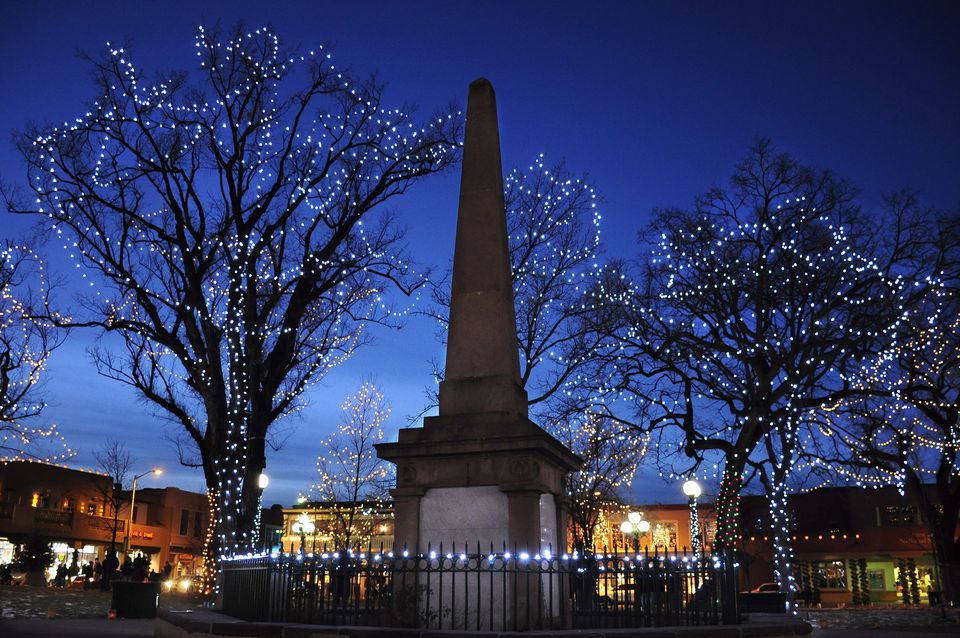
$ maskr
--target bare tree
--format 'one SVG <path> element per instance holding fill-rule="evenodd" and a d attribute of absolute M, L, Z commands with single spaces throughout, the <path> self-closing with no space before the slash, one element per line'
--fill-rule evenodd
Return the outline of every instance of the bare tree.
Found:
<path fill-rule="evenodd" d="M 0 453 L 3 461 L 26 458 L 59 460 L 73 456 L 73 452 L 57 433 L 55 425 L 44 426 L 38 423 L 46 404 L 42 395 L 42 377 L 51 354 L 63 341 L 66 332 L 55 325 L 56 319 L 63 319 L 50 309 L 50 284 L 42 261 L 31 249 L 8 241 L 0 249 Z"/>
<path fill-rule="evenodd" d="M 116 538 L 120 525 L 119 514 L 123 501 L 123 487 L 130 472 L 133 460 L 123 441 L 112 439 L 104 442 L 101 447 L 93 452 L 93 456 L 99 470 L 111 478 L 111 484 L 108 486 L 99 481 L 94 482 L 105 503 L 109 503 L 112 522 L 110 526 L 111 538 L 110 550 L 112 554 L 116 549 Z"/>
<path fill-rule="evenodd" d="M 738 503 L 741 490 L 752 475 L 763 483 L 770 507 L 776 576 L 786 592 L 793 588 L 786 502 L 787 482 L 798 456 L 798 431 L 807 412 L 868 391 L 850 382 L 882 349 L 898 324 L 904 284 L 890 272 L 899 255 L 894 248 L 881 254 L 862 232 L 866 225 L 853 199 L 853 188 L 830 173 L 805 167 L 788 155 L 775 152 L 769 141 L 761 140 L 737 167 L 727 189 L 714 188 L 698 199 L 694 210 L 659 210 L 650 232 L 655 243 L 638 283 L 609 292 L 627 315 L 608 354 L 607 375 L 600 377 L 610 393 L 629 394 L 643 417 L 637 426 L 654 434 L 657 451 L 671 462 L 677 475 L 688 475 L 709 461 L 723 464 L 718 500 L 717 545 L 736 547 L 739 536 Z"/>
<path fill-rule="evenodd" d="M 587 294 L 599 276 L 600 220 L 599 199 L 595 188 L 586 177 L 573 174 L 562 161 L 548 166 L 541 154 L 529 167 L 513 169 L 504 180 L 504 196 L 517 322 L 517 334 L 520 356 L 520 378 L 533 413 L 544 423 L 556 422 L 563 415 L 574 415 L 582 411 L 583 404 L 573 405 L 563 391 L 576 381 L 590 362 L 601 335 L 593 329 L 595 322 L 584 319 L 593 309 L 585 305 Z M 449 310 L 449 286 L 442 280 L 434 286 L 433 294 L 436 307 L 428 313 L 441 324 L 444 339 Z M 436 392 L 427 394 L 433 406 L 437 404 Z M 441 379 L 444 371 L 438 369 L 436 376 Z"/>
<path fill-rule="evenodd" d="M 148 83 L 125 49 L 113 45 L 93 66 L 100 96 L 83 115 L 63 126 L 33 130 L 20 138 L 19 148 L 26 161 L 32 198 L 6 197 L 10 211 L 40 215 L 68 243 L 83 268 L 96 275 L 100 289 L 84 300 L 85 314 L 75 322 L 121 336 L 122 351 L 99 349 L 94 354 L 100 373 L 134 387 L 143 399 L 179 427 L 202 469 L 215 506 L 216 542 L 225 554 L 253 543 L 259 496 L 258 481 L 273 424 L 303 405 L 303 392 L 365 342 L 364 324 L 390 322 L 392 315 L 384 300 L 388 285 L 407 294 L 422 283 L 401 249 L 402 234 L 381 210 L 418 180 L 455 162 L 463 123 L 455 111 L 444 112 L 423 123 L 383 103 L 383 85 L 373 79 L 362 81 L 334 66 L 327 51 L 286 51 L 271 30 L 238 28 L 224 37 L 199 28 L 196 39 L 198 70 L 163 74 Z"/>
<path fill-rule="evenodd" d="M 925 293 L 908 312 L 886 354 L 870 367 L 862 382 L 876 391 L 872 396 L 841 402 L 811 418 L 820 435 L 805 438 L 810 457 L 809 470 L 827 480 L 852 479 L 865 484 L 896 486 L 916 502 L 936 550 L 945 603 L 960 604 L 960 412 L 960 216 L 921 209 L 911 193 L 898 193 L 890 199 L 892 206 L 913 218 L 908 234 L 915 258 L 910 280 Z"/>
<path fill-rule="evenodd" d="M 365 382 L 355 394 L 344 401 L 338 431 L 322 442 L 322 450 L 317 462 L 319 480 L 310 491 L 324 502 L 331 515 L 331 525 L 329 529 L 334 547 L 349 548 L 352 543 L 362 545 L 372 537 L 381 521 L 376 516 L 381 511 L 393 478 L 390 465 L 379 458 L 374 446 L 385 439 L 383 426 L 391 411 L 383 395 L 372 382 Z"/>
<path fill-rule="evenodd" d="M 620 492 L 631 485 L 639 463 L 643 460 L 646 452 L 645 440 L 638 437 L 635 430 L 611 419 L 594 414 L 587 413 L 581 420 L 570 419 L 556 425 L 550 429 L 567 447 L 583 459 L 582 468 L 568 477 L 567 489 L 569 514 L 574 547 L 582 551 L 594 549 L 596 543 L 595 535 L 602 515 L 614 503 L 621 502 Z"/>

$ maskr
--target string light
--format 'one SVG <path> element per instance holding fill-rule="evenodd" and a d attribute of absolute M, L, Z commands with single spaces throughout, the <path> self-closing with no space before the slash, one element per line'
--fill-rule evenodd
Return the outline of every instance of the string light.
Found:
<path fill-rule="evenodd" d="M 625 319 L 610 331 L 605 364 L 588 382 L 604 396 L 633 403 L 635 426 L 656 436 L 651 449 L 668 467 L 660 473 L 673 481 L 695 472 L 718 479 L 716 545 L 735 548 L 740 544 L 740 494 L 748 482 L 758 478 L 768 500 L 775 576 L 785 592 L 794 591 L 790 514 L 786 501 L 803 446 L 800 440 L 811 411 L 834 403 L 895 338 L 903 315 L 895 300 L 902 299 L 909 282 L 887 271 L 851 231 L 846 219 L 853 213 L 842 184 L 824 172 L 807 169 L 761 140 L 738 167 L 728 190 L 717 188 L 699 199 L 694 211 L 663 211 L 656 220 L 653 241 L 640 279 L 635 282 L 623 272 L 610 271 L 594 295 L 595 303 L 621 309 Z"/>
<path fill-rule="evenodd" d="M 0 455 L 0 462 L 41 460 L 51 465 L 73 457 L 76 453 L 59 433 L 56 425 L 39 426 L 32 424 L 42 413 L 46 405 L 38 396 L 39 385 L 52 352 L 61 344 L 65 332 L 57 326 L 69 319 L 50 308 L 49 285 L 43 261 L 28 247 L 13 242 L 0 247 Z"/>
<path fill-rule="evenodd" d="M 271 425 L 306 406 L 305 392 L 366 342 L 365 325 L 396 325 L 408 309 L 392 307 L 387 290 L 398 288 L 415 303 L 424 279 L 400 248 L 401 234 L 375 213 L 421 178 L 454 165 L 462 142 L 462 115 L 452 109 L 419 124 L 409 113 L 384 105 L 381 85 L 358 82 L 335 65 L 324 48 L 293 56 L 284 50 L 277 35 L 265 28 L 237 32 L 222 38 L 199 27 L 194 43 L 199 68 L 191 74 L 170 74 L 148 84 L 127 50 L 109 44 L 96 76 L 102 94 L 80 117 L 22 140 L 34 200 L 12 208 L 44 217 L 91 290 L 83 322 L 124 338 L 124 357 L 106 354 L 96 359 L 100 372 L 135 387 L 143 397 L 179 423 L 200 454 L 212 505 L 211 556 L 248 551 L 256 545 L 259 488 L 256 481 L 265 466 L 265 448 Z"/>
<path fill-rule="evenodd" d="M 311 486 L 309 493 L 313 499 L 325 502 L 324 509 L 330 520 L 328 532 L 335 548 L 365 547 L 383 521 L 376 516 L 384 511 L 389 487 L 393 480 L 392 466 L 379 458 L 373 445 L 385 441 L 384 425 L 391 413 L 383 395 L 372 382 L 364 382 L 356 393 L 345 400 L 341 407 L 341 419 L 336 432 L 321 443 L 322 452 L 317 460 L 318 482 Z"/>

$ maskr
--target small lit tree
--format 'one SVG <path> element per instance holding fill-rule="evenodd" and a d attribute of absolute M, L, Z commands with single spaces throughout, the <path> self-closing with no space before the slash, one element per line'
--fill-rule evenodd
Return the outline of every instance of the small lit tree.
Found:
<path fill-rule="evenodd" d="M 322 442 L 322 451 L 317 461 L 318 481 L 309 491 L 330 510 L 330 535 L 336 548 L 349 548 L 351 544 L 362 545 L 370 540 L 381 521 L 378 516 L 388 492 L 392 478 L 391 466 L 378 457 L 374 445 L 384 441 L 385 436 L 383 426 L 391 411 L 382 394 L 372 382 L 365 382 L 356 393 L 344 401 L 338 430 Z"/>
<path fill-rule="evenodd" d="M 550 428 L 551 432 L 571 450 L 584 460 L 580 470 L 571 474 L 568 478 L 569 515 L 574 547 L 582 551 L 594 548 L 604 515 L 615 504 L 620 501 L 620 490 L 630 487 L 638 466 L 646 452 L 646 441 L 638 437 L 635 430 L 611 419 L 587 412 L 581 419 L 564 421 Z"/>

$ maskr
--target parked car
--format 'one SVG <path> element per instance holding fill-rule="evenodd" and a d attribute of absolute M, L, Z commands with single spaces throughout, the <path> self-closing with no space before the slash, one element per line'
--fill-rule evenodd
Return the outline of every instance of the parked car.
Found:
<path fill-rule="evenodd" d="M 779 584 L 771 582 L 769 583 L 764 583 L 760 585 L 756 588 L 750 591 L 752 593 L 780 593 Z"/>

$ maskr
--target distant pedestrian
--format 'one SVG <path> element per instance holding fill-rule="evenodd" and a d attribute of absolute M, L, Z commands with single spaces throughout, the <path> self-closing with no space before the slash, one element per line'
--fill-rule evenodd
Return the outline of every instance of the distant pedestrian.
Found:
<path fill-rule="evenodd" d="M 120 569 L 120 573 L 123 578 L 129 580 L 132 574 L 133 569 L 133 565 L 131 560 L 129 556 L 126 556 L 124 561 Z"/>
<path fill-rule="evenodd" d="M 115 550 L 111 550 L 107 554 L 102 566 L 102 574 L 100 584 L 102 590 L 107 591 L 110 589 L 110 583 L 114 578 L 119 566 L 119 562 Z"/>
<path fill-rule="evenodd" d="M 66 585 L 66 580 L 68 572 L 66 565 L 64 563 L 60 563 L 56 571 L 54 582 L 55 586 L 63 589 Z"/>
<path fill-rule="evenodd" d="M 132 579 L 137 582 L 142 582 L 147 579 L 149 571 L 149 560 L 140 552 L 137 557 L 133 562 Z"/>
<path fill-rule="evenodd" d="M 88 562 L 84 564 L 82 569 L 83 579 L 83 589 L 89 589 L 93 584 L 93 577 L 94 571 L 92 563 Z"/>
<path fill-rule="evenodd" d="M 169 561 L 166 561 L 163 568 L 163 576 L 164 580 L 169 580 L 171 576 L 173 568 Z"/>

